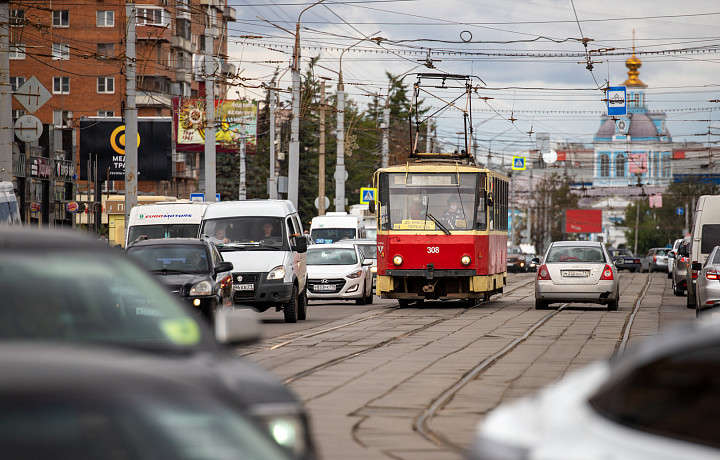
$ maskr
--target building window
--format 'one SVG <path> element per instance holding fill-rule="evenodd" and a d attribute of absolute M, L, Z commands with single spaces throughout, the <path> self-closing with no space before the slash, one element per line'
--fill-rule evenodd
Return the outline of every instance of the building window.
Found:
<path fill-rule="evenodd" d="M 114 43 L 97 43 L 97 54 L 99 59 L 104 59 L 114 57 Z"/>
<path fill-rule="evenodd" d="M 621 154 L 617 154 L 615 161 L 615 173 L 616 177 L 626 177 L 626 157 L 624 153 L 619 153 Z"/>
<path fill-rule="evenodd" d="M 24 25 L 25 21 L 25 10 L 19 9 L 10 9 L 10 26 L 19 26 Z"/>
<path fill-rule="evenodd" d="M 659 153 L 652 153 L 651 156 L 651 177 L 660 177 L 660 158 Z"/>
<path fill-rule="evenodd" d="M 96 27 L 114 27 L 114 11 L 98 10 L 96 13 Z"/>
<path fill-rule="evenodd" d="M 26 59 L 25 48 L 25 44 L 21 43 L 11 44 L 10 46 L 9 59 L 22 60 Z"/>
<path fill-rule="evenodd" d="M 672 176 L 671 167 L 671 157 L 670 155 L 666 155 L 664 156 L 663 157 L 663 177 L 664 177 L 668 178 Z"/>
<path fill-rule="evenodd" d="M 69 60 L 70 54 L 69 44 L 65 43 L 52 43 L 52 60 Z"/>
<path fill-rule="evenodd" d="M 24 76 L 11 76 L 10 79 L 11 91 L 14 92 L 21 86 L 25 83 L 26 79 Z"/>
<path fill-rule="evenodd" d="M 97 77 L 97 92 L 101 94 L 110 94 L 114 93 L 114 77 Z"/>
<path fill-rule="evenodd" d="M 26 111 L 21 109 L 13 109 L 12 112 L 12 116 L 13 124 L 19 118 L 25 115 L 26 113 Z"/>
<path fill-rule="evenodd" d="M 600 155 L 600 176 L 603 177 L 609 177 L 610 175 L 610 159 L 608 154 L 604 153 Z"/>
<path fill-rule="evenodd" d="M 53 77 L 53 94 L 69 94 L 70 88 L 70 84 L 69 77 Z"/>
<path fill-rule="evenodd" d="M 69 10 L 56 10 L 52 12 L 52 23 L 53 27 L 69 27 Z"/>
<path fill-rule="evenodd" d="M 100 117 L 114 117 L 114 111 L 110 111 L 100 110 L 97 112 L 97 116 Z"/>
<path fill-rule="evenodd" d="M 53 110 L 53 124 L 57 127 L 71 127 L 71 124 L 73 115 L 73 111 L 59 110 Z"/>
<path fill-rule="evenodd" d="M 156 26 L 169 26 L 170 16 L 165 10 L 160 8 L 138 8 L 137 13 L 137 25 Z"/>

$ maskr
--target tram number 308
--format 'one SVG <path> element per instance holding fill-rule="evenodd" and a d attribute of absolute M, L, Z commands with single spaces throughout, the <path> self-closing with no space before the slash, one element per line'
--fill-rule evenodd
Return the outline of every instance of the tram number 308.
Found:
<path fill-rule="evenodd" d="M 430 254 L 437 254 L 440 252 L 440 248 L 438 247 L 427 247 L 427 253 Z"/>

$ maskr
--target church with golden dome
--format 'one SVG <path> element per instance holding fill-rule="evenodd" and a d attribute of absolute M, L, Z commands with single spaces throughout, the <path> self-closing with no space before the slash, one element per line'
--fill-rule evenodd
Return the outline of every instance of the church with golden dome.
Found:
<path fill-rule="evenodd" d="M 594 164 L 593 185 L 604 187 L 624 187 L 640 183 L 644 185 L 667 186 L 673 179 L 673 143 L 672 138 L 666 126 L 666 116 L 664 112 L 653 112 L 646 106 L 645 90 L 648 86 L 639 79 L 639 72 L 642 62 L 636 55 L 633 47 L 633 55 L 626 62 L 628 79 L 623 84 L 627 89 L 627 116 L 603 116 L 600 127 L 594 137 Z"/>

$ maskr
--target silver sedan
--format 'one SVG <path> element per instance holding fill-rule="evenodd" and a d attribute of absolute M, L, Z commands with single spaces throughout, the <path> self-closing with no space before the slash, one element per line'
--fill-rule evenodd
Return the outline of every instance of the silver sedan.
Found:
<path fill-rule="evenodd" d="M 617 310 L 620 296 L 618 271 L 612 262 L 603 243 L 595 242 L 571 241 L 552 242 L 546 252 L 536 278 L 535 289 L 536 309 L 543 309 L 552 303 L 565 302 L 594 303 L 606 305 L 609 311 Z"/>
<path fill-rule="evenodd" d="M 720 306 L 720 246 L 715 246 L 709 255 L 704 264 L 697 262 L 692 265 L 693 270 L 700 270 L 696 280 L 696 295 L 697 299 L 696 306 L 696 310 L 699 316 L 701 311 Z"/>

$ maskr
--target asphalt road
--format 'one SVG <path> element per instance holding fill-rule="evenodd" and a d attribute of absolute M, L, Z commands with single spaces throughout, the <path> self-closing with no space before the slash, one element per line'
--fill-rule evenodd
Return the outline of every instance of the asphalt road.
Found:
<path fill-rule="evenodd" d="M 384 459 L 462 459 L 478 421 L 498 404 L 533 393 L 578 366 L 609 357 L 649 335 L 681 321 L 694 320 L 695 312 L 686 308 L 685 297 L 674 297 L 667 274 L 621 273 L 621 298 L 619 311 L 609 312 L 601 305 L 571 304 L 540 311 L 534 309 L 533 274 L 510 274 L 505 293 L 470 308 L 454 302 L 427 302 L 421 307 L 400 308 L 396 301 L 375 298 L 375 304 L 359 306 L 352 302 L 310 302 L 307 320 L 292 324 L 284 323 L 280 312 L 269 311 L 262 314 L 264 341 L 236 351 L 276 373 L 299 395 L 310 411 L 316 440 L 323 460 Z"/>

